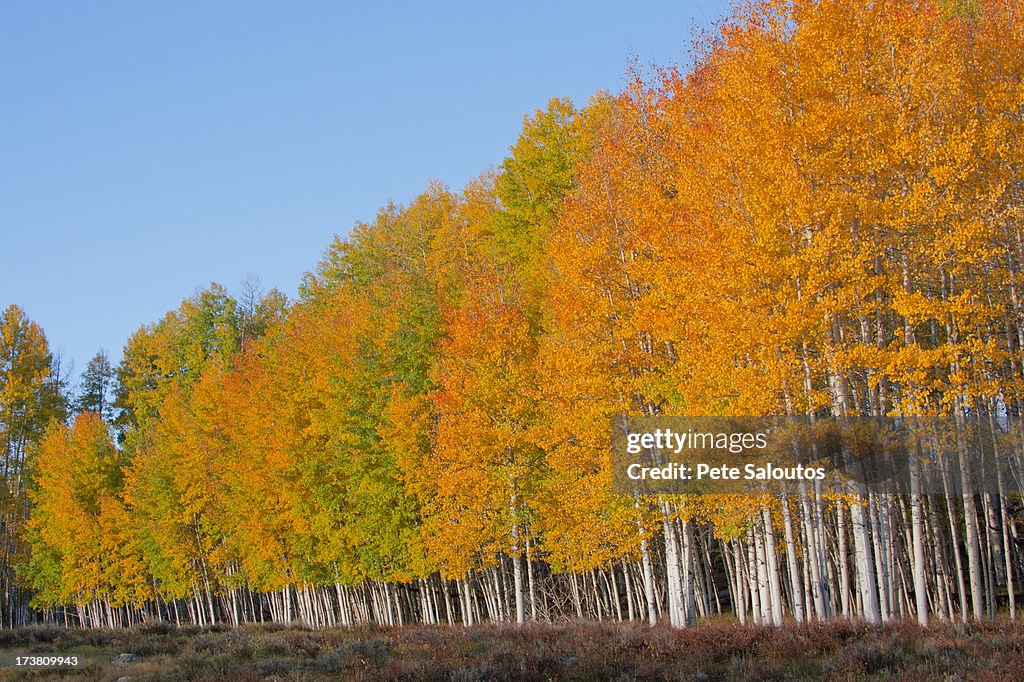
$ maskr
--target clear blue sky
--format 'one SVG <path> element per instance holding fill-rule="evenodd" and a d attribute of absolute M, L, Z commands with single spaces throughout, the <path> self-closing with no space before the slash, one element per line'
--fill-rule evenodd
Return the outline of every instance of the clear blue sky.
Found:
<path fill-rule="evenodd" d="M 620 91 L 632 60 L 663 65 L 688 61 L 691 37 L 727 12 L 724 0 L 457 3 L 231 2 L 76 2 L 2 2 L 0 14 L 0 307 L 16 302 L 44 327 L 52 347 L 75 363 L 76 376 L 101 346 L 116 360 L 128 335 L 214 280 L 235 291 L 249 273 L 293 296 L 303 273 L 314 266 L 334 233 L 346 234 L 355 222 L 371 218 L 390 199 L 405 203 L 436 178 L 455 188 L 501 160 L 519 132 L 523 116 L 557 95 L 583 102 L 598 89 Z"/>

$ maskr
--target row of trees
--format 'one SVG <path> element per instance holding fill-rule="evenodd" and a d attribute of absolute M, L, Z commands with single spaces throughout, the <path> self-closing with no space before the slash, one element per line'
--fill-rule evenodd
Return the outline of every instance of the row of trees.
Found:
<path fill-rule="evenodd" d="M 1015 586 L 1022 583 L 1020 504 L 1003 480 L 996 494 L 972 495 L 960 448 L 961 493 L 927 497 L 918 485 L 901 495 L 854 489 L 840 496 L 804 484 L 775 497 L 615 495 L 609 447 L 612 416 L 674 414 L 946 417 L 960 435 L 981 419 L 1023 431 L 1024 312 L 1020 298 L 1024 65 L 1021 5 L 1014 0 L 953 4 L 901 1 L 761 0 L 736 11 L 687 68 L 637 76 L 622 95 L 598 95 L 582 110 L 561 99 L 531 117 L 503 165 L 456 192 L 434 184 L 407 206 L 390 205 L 330 247 L 291 305 L 280 294 L 232 296 L 215 285 L 131 337 L 116 373 L 116 401 L 93 398 L 70 424 L 45 409 L 18 443 L 8 437 L 4 466 L 32 461 L 32 490 L 5 468 L 8 547 L 19 549 L 21 575 L 44 616 L 76 624 L 115 625 L 151 618 L 204 623 L 300 619 L 312 625 L 580 618 L 665 620 L 679 627 L 724 610 L 761 624 L 835 617 L 979 619 L 1016 608 Z M 997 457 L 1024 474 L 1021 443 L 1005 439 Z M 31 423 L 3 404 L 4 423 Z"/>
<path fill-rule="evenodd" d="M 67 379 L 58 359 L 51 354 L 45 335 L 41 327 L 27 318 L 23 310 L 11 304 L 0 315 L 0 475 L 4 484 L 0 489 L 0 589 L 0 624 L 23 623 L 29 618 L 28 598 L 15 576 L 15 567 L 23 563 L 26 555 L 25 524 L 29 511 L 28 491 L 32 478 L 32 453 L 50 422 L 60 422 L 68 417 L 68 405 L 66 397 Z"/>

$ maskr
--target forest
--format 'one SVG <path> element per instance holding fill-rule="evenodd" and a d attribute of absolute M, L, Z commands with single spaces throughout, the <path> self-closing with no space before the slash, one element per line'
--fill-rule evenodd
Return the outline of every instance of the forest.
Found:
<path fill-rule="evenodd" d="M 458 190 L 434 182 L 406 205 L 391 204 L 331 243 L 292 299 L 249 283 L 236 293 L 213 283 L 129 337 L 117 365 L 101 352 L 90 362 L 76 391 L 40 326 L 13 303 L 0 316 L 0 624 L 110 628 L 160 622 L 182 625 L 302 624 L 308 627 L 626 620 L 686 628 L 715 618 L 765 626 L 835 620 L 957 622 L 1015 619 L 1024 571 L 1024 444 L 1024 7 L 1019 0 L 756 0 L 739 5 L 715 32 L 695 41 L 689 63 L 633 72 L 620 93 L 597 93 L 583 106 L 560 97 L 527 117 L 506 159 Z M 1009 474 L 994 491 L 974 492 L 962 457 L 947 461 L 953 491 L 826 490 L 808 481 L 765 495 L 622 495 L 612 487 L 610 435 L 614 415 L 699 415 L 945 419 L 959 435 L 987 421 L 1005 432 L 995 455 Z"/>

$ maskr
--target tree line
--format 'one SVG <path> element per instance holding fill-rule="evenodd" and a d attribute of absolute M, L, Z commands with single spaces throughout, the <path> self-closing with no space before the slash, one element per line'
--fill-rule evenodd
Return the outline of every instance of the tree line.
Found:
<path fill-rule="evenodd" d="M 47 620 L 78 626 L 119 626 L 157 619 L 180 623 L 303 622 L 312 626 L 573 619 L 666 621 L 680 628 L 720 613 L 763 625 L 839 618 L 968 620 L 1015 614 L 1022 573 L 1022 504 L 1008 480 L 990 493 L 854 490 L 840 494 L 802 483 L 784 495 L 628 496 L 611 486 L 610 429 L 613 415 L 674 415 L 945 418 L 961 436 L 986 419 L 1007 433 L 995 457 L 1024 476 L 1024 312 L 1022 308 L 1024 109 L 1024 25 L 1019 1 L 759 0 L 736 9 L 717 32 L 696 42 L 691 64 L 633 75 L 623 93 L 597 95 L 583 108 L 559 98 L 528 118 L 507 159 L 457 192 L 435 183 L 406 206 L 392 204 L 330 245 L 293 300 L 249 286 L 237 297 L 215 284 L 131 336 L 116 369 L 101 354 L 90 363 L 74 406 L 40 329 L 13 305 L 0 318 L 0 427 L 2 435 L 3 624 Z M 948 463 L 950 479 L 963 475 L 963 447 Z"/>

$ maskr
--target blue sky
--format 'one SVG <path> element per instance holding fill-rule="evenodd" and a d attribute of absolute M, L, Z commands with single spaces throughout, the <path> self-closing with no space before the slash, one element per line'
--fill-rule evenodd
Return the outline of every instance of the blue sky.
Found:
<path fill-rule="evenodd" d="M 303 273 L 314 266 L 334 233 L 345 234 L 356 221 L 371 219 L 386 201 L 407 202 L 435 178 L 455 188 L 501 160 L 521 128 L 522 117 L 558 95 L 583 103 L 595 90 L 620 90 L 629 65 L 687 63 L 694 33 L 717 22 L 728 9 L 724 0 L 637 1 L 632 3 L 570 2 L 355 4 L 339 2 L 53 2 L 8 2 L 0 5 L 0 253 L 0 307 L 16 302 L 44 327 L 52 346 L 75 364 L 76 376 L 99 347 L 118 359 L 125 340 L 140 324 L 155 321 L 198 289 L 216 280 L 235 292 L 249 273 L 293 296 Z"/>

